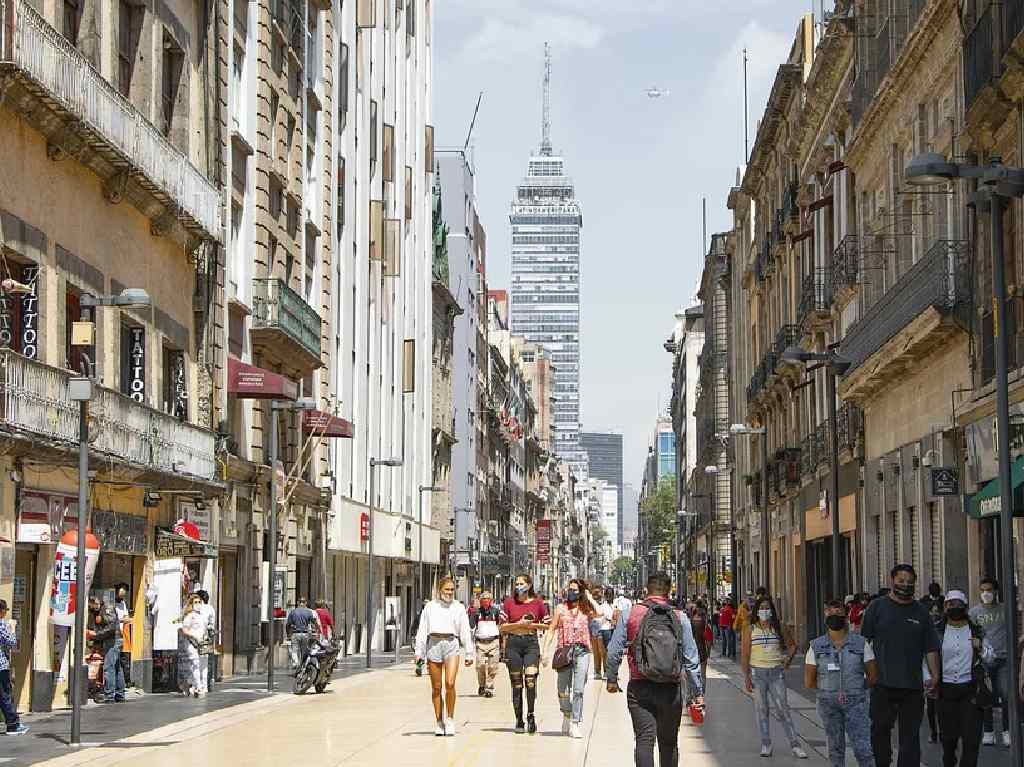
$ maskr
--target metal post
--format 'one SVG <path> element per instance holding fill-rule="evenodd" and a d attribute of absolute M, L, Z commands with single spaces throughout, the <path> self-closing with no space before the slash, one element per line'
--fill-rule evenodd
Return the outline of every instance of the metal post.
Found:
<path fill-rule="evenodd" d="M 995 341 L 996 383 L 998 431 L 998 460 L 1000 487 L 1000 523 L 1001 583 L 1003 592 L 1008 651 L 1007 655 L 1008 689 L 1004 698 L 1008 721 L 1012 723 L 1010 754 L 1010 764 L 1019 767 L 1022 759 L 1021 732 L 1017 692 L 1019 680 L 1017 601 L 1014 570 L 1013 529 L 1013 517 L 1009 436 L 1007 346 L 1007 331 L 1006 290 L 1004 266 L 1003 199 L 994 191 L 990 194 L 992 263 L 994 296 L 996 305 Z"/>
<path fill-rule="evenodd" d="M 422 552 L 423 534 L 423 503 L 424 487 L 420 485 L 419 492 L 419 515 L 418 556 L 418 597 L 415 603 L 418 606 L 422 604 L 424 591 L 423 588 L 423 556 Z"/>
<path fill-rule="evenodd" d="M 278 401 L 272 399 L 269 403 L 271 418 L 269 440 L 270 477 L 269 484 L 269 507 L 268 522 L 269 526 L 268 547 L 268 634 L 267 676 L 267 693 L 274 693 L 274 657 L 276 632 L 274 595 L 276 571 L 277 528 L 276 469 L 278 450 Z"/>
<path fill-rule="evenodd" d="M 85 633 L 86 589 L 86 536 L 88 513 L 89 492 L 88 411 L 88 401 L 84 400 L 79 403 L 80 407 L 79 420 L 79 476 L 78 521 L 76 559 L 76 579 L 73 670 L 70 676 L 72 683 L 72 707 L 71 744 L 76 746 L 81 744 L 81 714 L 83 703 L 83 688 L 85 681 L 83 677 Z"/>
<path fill-rule="evenodd" d="M 770 519 L 768 506 L 769 501 L 768 448 L 768 430 L 766 421 L 761 437 L 762 443 L 762 465 L 763 485 L 761 546 L 763 557 L 763 586 L 771 596 L 771 569 L 770 560 L 771 550 Z"/>
<path fill-rule="evenodd" d="M 838 373 L 833 365 L 829 364 L 826 368 L 827 384 L 827 397 L 829 401 L 829 411 L 831 438 L 831 488 L 830 511 L 832 515 L 832 594 L 830 598 L 835 599 L 843 599 L 840 575 L 840 512 L 839 489 L 839 454 L 836 393 Z"/>
<path fill-rule="evenodd" d="M 373 596 L 374 588 L 373 583 L 374 561 L 373 546 L 375 487 L 374 485 L 376 460 L 371 457 L 369 464 L 368 535 L 367 580 L 367 598 L 364 633 L 366 637 L 366 669 L 371 668 L 373 607 Z"/>

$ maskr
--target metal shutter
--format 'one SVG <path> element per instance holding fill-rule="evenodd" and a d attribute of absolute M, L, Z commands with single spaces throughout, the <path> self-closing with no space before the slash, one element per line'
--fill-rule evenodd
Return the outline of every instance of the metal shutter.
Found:
<path fill-rule="evenodd" d="M 930 544 L 930 577 L 933 582 L 942 582 L 941 576 L 943 571 L 942 552 L 942 530 L 939 506 L 936 502 L 930 502 L 929 506 Z"/>
<path fill-rule="evenodd" d="M 874 546 L 876 557 L 876 575 L 877 581 L 876 586 L 880 588 L 884 581 L 883 575 L 884 571 L 883 565 L 884 559 L 884 554 L 882 536 L 882 516 L 874 517 L 875 542 Z"/>
<path fill-rule="evenodd" d="M 891 522 L 892 558 L 889 566 L 890 568 L 900 561 L 900 542 L 899 511 L 893 511 L 891 514 Z"/>
<path fill-rule="evenodd" d="M 921 564 L 921 537 L 919 525 L 919 515 L 916 507 L 909 507 L 908 509 L 911 538 L 911 563 L 916 573 L 922 573 Z"/>

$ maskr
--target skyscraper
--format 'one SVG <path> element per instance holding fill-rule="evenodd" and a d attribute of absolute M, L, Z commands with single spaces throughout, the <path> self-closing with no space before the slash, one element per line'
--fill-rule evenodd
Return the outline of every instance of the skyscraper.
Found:
<path fill-rule="evenodd" d="M 621 434 L 603 432 L 582 432 L 581 437 L 581 446 L 588 456 L 591 477 L 603 480 L 616 488 L 617 498 L 617 512 L 616 529 L 607 531 L 617 538 L 620 546 L 624 539 L 623 492 L 623 438 Z"/>
<path fill-rule="evenodd" d="M 545 46 L 544 113 L 541 147 L 529 160 L 527 174 L 517 188 L 511 207 L 512 242 L 511 331 L 528 341 L 545 347 L 550 353 L 554 375 L 554 417 L 552 427 L 554 452 L 565 459 L 579 476 L 586 476 L 587 455 L 580 446 L 579 401 L 580 241 L 582 217 L 571 179 L 565 175 L 564 159 L 554 154 L 550 138 L 550 52 Z"/>

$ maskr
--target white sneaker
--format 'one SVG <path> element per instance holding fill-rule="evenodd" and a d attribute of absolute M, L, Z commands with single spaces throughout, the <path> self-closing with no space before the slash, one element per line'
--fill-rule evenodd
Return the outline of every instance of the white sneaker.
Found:
<path fill-rule="evenodd" d="M 773 752 L 772 745 L 762 745 L 760 751 L 760 757 L 771 757 Z"/>
<path fill-rule="evenodd" d="M 449 718 L 445 720 L 444 725 L 444 734 L 447 736 L 454 736 L 456 733 L 455 724 L 454 720 Z"/>
<path fill-rule="evenodd" d="M 808 754 L 799 746 L 794 746 L 792 749 L 794 756 L 799 759 L 808 759 Z"/>
<path fill-rule="evenodd" d="M 443 722 L 437 722 L 435 728 L 434 732 L 435 736 L 442 737 L 446 735 L 446 731 L 445 726 Z"/>
<path fill-rule="evenodd" d="M 581 739 L 583 736 L 580 725 L 579 723 L 571 722 L 569 729 L 569 737 L 575 739 Z"/>
<path fill-rule="evenodd" d="M 1011 737 L 1009 731 L 1004 731 L 1002 735 L 1002 739 L 1003 745 L 1009 747 L 1011 744 Z"/>
<path fill-rule="evenodd" d="M 995 745 L 995 736 L 994 732 L 986 732 L 983 734 L 982 743 L 984 745 Z"/>
<path fill-rule="evenodd" d="M 571 726 L 571 716 L 563 715 L 562 727 L 561 729 L 562 735 L 567 736 L 570 734 Z"/>

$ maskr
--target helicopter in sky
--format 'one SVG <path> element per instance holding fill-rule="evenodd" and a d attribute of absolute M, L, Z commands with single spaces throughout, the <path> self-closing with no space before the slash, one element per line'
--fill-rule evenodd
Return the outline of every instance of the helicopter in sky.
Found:
<path fill-rule="evenodd" d="M 670 94 L 670 91 L 666 89 L 661 89 L 655 86 L 653 86 L 645 90 L 647 97 L 653 99 L 657 99 Z"/>

